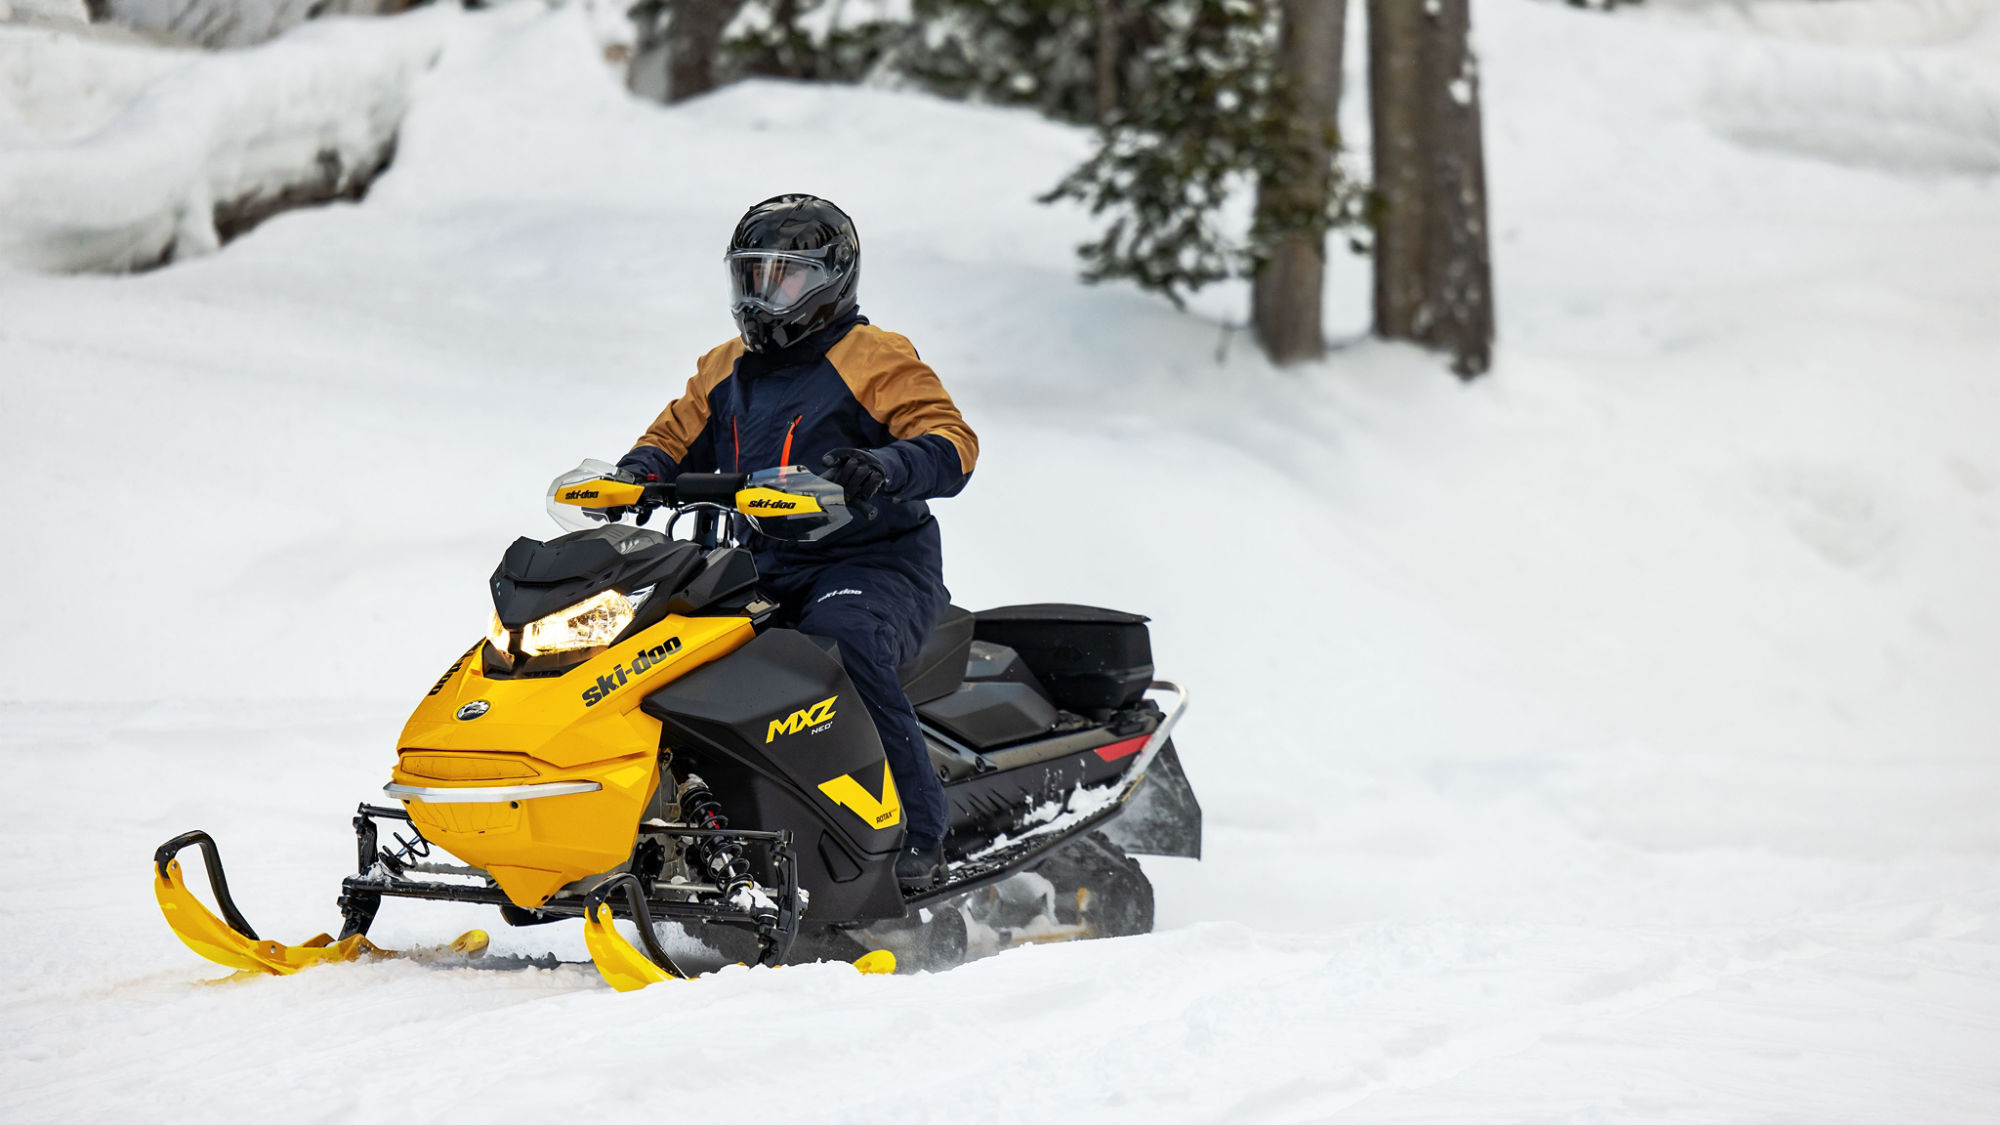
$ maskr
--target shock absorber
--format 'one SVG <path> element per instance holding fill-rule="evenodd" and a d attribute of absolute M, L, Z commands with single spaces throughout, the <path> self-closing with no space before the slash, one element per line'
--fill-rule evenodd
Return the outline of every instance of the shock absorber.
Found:
<path fill-rule="evenodd" d="M 726 901 L 732 901 L 755 886 L 750 874 L 750 865 L 739 846 L 725 837 L 702 837 L 694 840 L 691 850 L 701 868 L 718 888 Z M 683 822 L 707 829 L 727 829 L 728 822 L 711 790 L 698 775 L 690 773 L 679 789 L 679 801 Z"/>

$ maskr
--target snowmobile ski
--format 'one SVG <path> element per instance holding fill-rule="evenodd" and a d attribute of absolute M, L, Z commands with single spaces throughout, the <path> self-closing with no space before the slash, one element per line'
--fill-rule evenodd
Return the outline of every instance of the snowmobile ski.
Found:
<path fill-rule="evenodd" d="M 427 950 L 420 954 L 383 949 L 357 933 L 336 940 L 325 932 L 294 946 L 258 937 L 231 900 L 215 843 L 206 833 L 193 830 L 163 844 L 155 856 L 155 892 L 162 911 L 176 935 L 195 952 L 218 964 L 256 975 L 289 975 L 316 965 L 362 959 L 413 956 L 428 959 L 444 952 L 474 959 L 485 953 L 490 937 L 484 930 L 469 930 L 441 950 Z M 188 887 L 176 854 L 189 845 L 199 846 L 222 918 L 207 909 Z"/>

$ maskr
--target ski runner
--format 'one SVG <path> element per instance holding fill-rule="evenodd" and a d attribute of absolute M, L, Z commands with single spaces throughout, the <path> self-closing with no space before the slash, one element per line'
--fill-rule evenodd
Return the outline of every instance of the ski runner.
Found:
<path fill-rule="evenodd" d="M 683 394 L 666 407 L 618 467 L 639 476 L 667 480 L 681 472 L 750 472 L 778 466 L 818 464 L 856 507 L 886 497 L 877 514 L 810 545 L 760 541 L 756 559 L 761 578 L 780 604 L 780 622 L 837 641 L 845 668 L 880 734 L 908 824 L 895 875 L 906 891 L 928 887 L 942 875 L 946 803 L 917 719 L 899 680 L 898 668 L 916 654 L 946 605 L 939 530 L 924 501 L 957 494 L 969 480 L 978 454 L 977 439 L 937 377 L 905 337 L 873 327 L 858 311 L 859 242 L 852 220 L 834 204 L 812 195 L 786 194 L 756 204 L 739 221 L 725 255 L 738 336 L 701 356 Z"/>

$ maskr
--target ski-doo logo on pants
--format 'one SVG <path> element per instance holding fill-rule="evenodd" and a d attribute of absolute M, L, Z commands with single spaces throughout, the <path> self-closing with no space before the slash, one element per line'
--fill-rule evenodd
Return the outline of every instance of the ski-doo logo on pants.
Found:
<path fill-rule="evenodd" d="M 674 637 L 635 655 L 628 670 L 622 662 L 597 678 L 594 684 L 582 692 L 581 699 L 586 707 L 591 707 L 622 687 L 630 679 L 634 679 L 665 662 L 667 657 L 681 649 L 682 645 L 680 638 Z"/>
<path fill-rule="evenodd" d="M 780 734 L 793 734 L 809 728 L 815 734 L 835 716 L 833 705 L 837 699 L 837 695 L 819 702 L 810 707 L 795 712 L 785 719 L 770 721 L 766 742 L 770 743 Z"/>

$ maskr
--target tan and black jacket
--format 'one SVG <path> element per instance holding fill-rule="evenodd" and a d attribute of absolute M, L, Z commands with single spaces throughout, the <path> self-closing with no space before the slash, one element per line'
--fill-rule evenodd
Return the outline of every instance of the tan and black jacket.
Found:
<path fill-rule="evenodd" d="M 896 502 L 882 504 L 877 519 L 856 521 L 819 543 L 786 547 L 775 554 L 802 562 L 884 551 L 936 558 L 936 531 L 925 500 L 957 494 L 968 482 L 978 456 L 978 440 L 937 377 L 905 337 L 882 330 L 857 315 L 826 330 L 800 348 L 773 357 L 748 352 L 737 337 L 703 355 L 683 394 L 661 413 L 621 464 L 669 478 L 679 472 L 750 472 L 785 465 L 803 465 L 818 472 L 827 451 L 847 447 L 876 450 L 890 471 L 884 494 Z"/>

